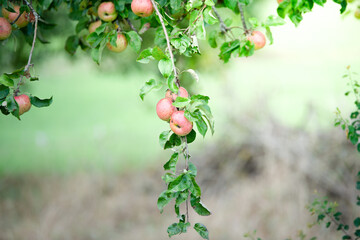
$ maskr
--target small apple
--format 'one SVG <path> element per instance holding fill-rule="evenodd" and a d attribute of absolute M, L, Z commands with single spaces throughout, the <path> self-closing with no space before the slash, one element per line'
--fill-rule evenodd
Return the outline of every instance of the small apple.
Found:
<path fill-rule="evenodd" d="M 109 41 L 107 44 L 107 48 L 111 51 L 119 53 L 123 51 L 127 48 L 127 40 L 125 36 L 123 34 L 119 33 L 118 33 L 116 42 L 116 46 L 111 45 L 111 44 Z"/>
<path fill-rule="evenodd" d="M 277 0 L 278 4 L 279 4 L 285 0 Z"/>
<path fill-rule="evenodd" d="M 26 112 L 30 110 L 31 106 L 30 98 L 27 95 L 23 94 L 22 95 L 16 96 L 14 98 L 17 103 L 19 107 L 19 115 L 21 115 Z"/>
<path fill-rule="evenodd" d="M 156 111 L 159 118 L 165 121 L 168 121 L 171 117 L 173 113 L 177 111 L 177 109 L 172 105 L 172 101 L 171 100 L 167 98 L 163 98 L 157 103 L 156 107 Z"/>
<path fill-rule="evenodd" d="M 34 20 L 34 18 L 33 14 L 32 14 L 25 12 L 24 11 L 15 23 L 19 28 L 22 28 L 28 25 L 29 22 Z M 9 12 L 8 17 L 9 21 L 11 22 L 15 21 L 18 16 L 20 12 L 20 6 L 14 6 L 14 8 L 13 9 L 17 12 Z"/>
<path fill-rule="evenodd" d="M 5 18 L 1 17 L 0 18 L 0 40 L 4 40 L 8 38 L 11 34 L 12 30 L 12 28 L 10 24 Z"/>
<path fill-rule="evenodd" d="M 132 10 L 135 15 L 142 17 L 147 17 L 151 16 L 154 10 L 152 3 L 150 0 L 132 0 L 131 7 Z"/>
<path fill-rule="evenodd" d="M 248 36 L 247 39 L 252 42 L 255 46 L 255 50 L 256 50 L 260 49 L 264 47 L 266 43 L 266 39 L 263 33 L 259 31 L 253 31 L 251 35 L 252 36 Z"/>
<path fill-rule="evenodd" d="M 181 136 L 185 136 L 190 133 L 193 128 L 193 123 L 188 120 L 184 115 L 184 111 L 177 111 L 173 113 L 170 120 L 170 127 L 171 129 L 176 135 Z"/>
<path fill-rule="evenodd" d="M 100 20 L 90 23 L 89 28 L 88 28 L 89 30 L 90 35 L 92 32 L 96 32 L 95 31 L 98 27 L 102 25 L 102 24 L 101 20 Z"/>
<path fill-rule="evenodd" d="M 174 93 L 169 89 L 166 91 L 165 98 L 168 98 L 172 100 L 173 101 L 175 101 L 178 96 L 178 95 Z M 189 96 L 189 95 L 186 89 L 182 87 L 180 87 L 179 90 L 179 96 L 184 98 L 188 98 Z"/>
<path fill-rule="evenodd" d="M 110 22 L 114 21 L 117 17 L 118 14 L 117 13 L 115 6 L 113 2 L 104 2 L 100 4 L 98 8 L 98 15 L 100 19 L 106 22 Z"/>
<path fill-rule="evenodd" d="M 358 8 L 354 13 L 355 18 L 360 19 L 360 9 Z"/>

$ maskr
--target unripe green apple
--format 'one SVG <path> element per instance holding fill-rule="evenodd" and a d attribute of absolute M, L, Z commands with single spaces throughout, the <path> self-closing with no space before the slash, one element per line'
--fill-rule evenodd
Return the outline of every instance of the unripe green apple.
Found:
<path fill-rule="evenodd" d="M 172 100 L 173 101 L 175 101 L 178 96 L 178 95 L 174 93 L 169 89 L 166 91 L 165 98 L 168 98 Z M 182 87 L 180 87 L 179 90 L 179 96 L 184 98 L 188 98 L 189 96 L 189 95 L 186 89 Z"/>
<path fill-rule="evenodd" d="M 12 28 L 9 22 L 4 18 L 0 17 L 0 40 L 4 40 L 8 38 L 11 34 L 12 30 Z"/>
<path fill-rule="evenodd" d="M 156 111 L 159 118 L 165 121 L 168 121 L 171 117 L 173 113 L 177 111 L 177 109 L 172 105 L 172 101 L 171 100 L 167 98 L 163 98 L 157 103 L 156 107 Z"/>
<path fill-rule="evenodd" d="M 106 22 L 110 22 L 114 21 L 117 17 L 118 14 L 116 10 L 115 6 L 113 2 L 104 2 L 100 4 L 98 8 L 98 15 L 100 19 Z"/>
<path fill-rule="evenodd" d="M 259 31 L 253 31 L 250 36 L 247 37 L 248 40 L 252 42 L 255 46 L 255 50 L 256 50 L 260 49 L 264 47 L 266 43 L 266 39 L 263 33 Z"/>
<path fill-rule="evenodd" d="M 16 96 L 14 98 L 17 103 L 19 107 L 19 115 L 21 115 L 26 112 L 30 110 L 31 106 L 30 98 L 27 95 L 23 94 L 22 95 Z"/>
<path fill-rule="evenodd" d="M 185 136 L 189 134 L 193 128 L 193 123 L 188 120 L 184 115 L 184 111 L 177 111 L 173 113 L 170 120 L 170 126 L 171 130 L 177 135 L 180 136 Z"/>
<path fill-rule="evenodd" d="M 109 41 L 107 44 L 107 48 L 111 51 L 119 53 L 123 51 L 127 48 L 127 40 L 125 36 L 123 34 L 119 33 L 117 35 L 116 46 L 111 45 L 111 44 Z"/>
<path fill-rule="evenodd" d="M 354 13 L 355 18 L 360 19 L 360 9 L 358 8 Z"/>
<path fill-rule="evenodd" d="M 25 12 L 24 11 L 15 23 L 19 28 L 23 28 L 23 27 L 27 26 L 30 21 L 33 20 L 32 14 Z M 13 9 L 17 12 L 9 12 L 8 17 L 9 21 L 11 22 L 15 21 L 15 20 L 18 16 L 20 12 L 20 6 L 14 6 L 14 8 Z"/>
<path fill-rule="evenodd" d="M 95 31 L 98 27 L 102 25 L 102 24 L 101 20 L 96 21 L 91 23 L 90 24 L 88 29 L 90 34 L 93 32 L 95 32 Z"/>
<path fill-rule="evenodd" d="M 154 10 L 152 3 L 150 0 L 132 0 L 131 7 L 132 10 L 135 15 L 142 17 L 147 17 L 151 16 Z"/>

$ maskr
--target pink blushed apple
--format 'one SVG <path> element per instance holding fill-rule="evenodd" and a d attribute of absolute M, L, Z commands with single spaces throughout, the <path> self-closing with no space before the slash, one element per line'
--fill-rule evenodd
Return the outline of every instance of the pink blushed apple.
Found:
<path fill-rule="evenodd" d="M 175 107 L 172 105 L 172 101 L 171 100 L 167 98 L 163 98 L 157 103 L 156 107 L 156 111 L 159 118 L 165 121 L 168 121 L 171 117 L 173 113 L 177 111 Z"/>
<path fill-rule="evenodd" d="M 16 22 L 14 23 L 20 28 L 27 26 L 28 24 L 32 19 L 31 13 L 23 12 Z M 14 6 L 14 8 L 13 9 L 17 12 L 9 12 L 8 14 L 8 18 L 10 22 L 11 22 L 15 21 L 18 16 L 20 12 L 20 6 Z M 5 11 L 7 11 L 6 9 Z"/>
<path fill-rule="evenodd" d="M 98 27 L 102 25 L 102 24 L 101 20 L 100 20 L 90 23 L 88 30 L 89 30 L 89 33 L 95 32 L 95 31 Z"/>
<path fill-rule="evenodd" d="M 255 50 L 256 50 L 260 49 L 264 47 L 266 43 L 266 39 L 263 33 L 259 31 L 253 31 L 251 35 L 252 36 L 248 36 L 247 39 L 252 42 L 255 46 Z"/>
<path fill-rule="evenodd" d="M 113 2 L 104 2 L 100 4 L 98 8 L 98 15 L 100 19 L 106 22 L 110 22 L 114 21 L 117 17 L 118 14 L 117 13 L 115 6 Z"/>
<path fill-rule="evenodd" d="M 170 121 L 170 127 L 171 129 L 176 135 L 181 136 L 185 136 L 189 134 L 192 131 L 193 127 L 193 123 L 191 122 L 185 117 L 184 112 L 185 111 L 177 111 L 172 114 Z"/>
<path fill-rule="evenodd" d="M 0 40 L 4 40 L 8 38 L 11 34 L 12 30 L 12 28 L 9 22 L 4 18 L 0 17 Z"/>
<path fill-rule="evenodd" d="M 133 0 L 131 4 L 131 8 L 135 15 L 142 17 L 147 17 L 151 16 L 154 10 L 152 3 L 150 0 Z"/>
<path fill-rule="evenodd" d="M 178 96 L 178 95 L 174 93 L 170 90 L 169 89 L 166 91 L 165 98 L 168 98 L 172 100 L 173 101 L 175 101 Z M 184 98 L 188 98 L 189 96 L 189 95 L 186 89 L 182 87 L 180 87 L 179 90 L 179 96 Z"/>
<path fill-rule="evenodd" d="M 26 112 L 30 110 L 31 106 L 30 98 L 27 95 L 23 94 L 22 95 L 16 96 L 14 98 L 17 103 L 19 107 L 19 115 L 21 115 Z"/>
<path fill-rule="evenodd" d="M 111 51 L 119 53 L 123 51 L 127 48 L 127 41 L 126 37 L 122 34 L 118 33 L 120 34 L 117 35 L 116 46 L 111 45 L 111 44 L 109 41 L 107 44 L 107 48 Z"/>

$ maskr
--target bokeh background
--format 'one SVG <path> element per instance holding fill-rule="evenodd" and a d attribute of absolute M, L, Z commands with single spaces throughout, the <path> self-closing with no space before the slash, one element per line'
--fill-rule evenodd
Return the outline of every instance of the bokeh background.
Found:
<path fill-rule="evenodd" d="M 184 76 L 183 82 L 190 92 L 208 95 L 216 123 L 216 132 L 214 136 L 199 137 L 190 147 L 192 160 L 199 168 L 198 180 L 203 190 L 203 201 L 213 213 L 210 217 L 198 217 L 192 212 L 190 216 L 191 222 L 201 221 L 209 228 L 212 239 L 225 240 L 243 239 L 245 233 L 257 230 L 257 236 L 266 239 L 299 239 L 299 231 L 323 239 L 339 239 L 339 234 L 318 225 L 309 230 L 308 224 L 315 220 L 305 208 L 314 197 L 314 191 L 337 202 L 344 213 L 344 220 L 350 223 L 359 212 L 355 205 L 355 176 L 360 167 L 359 155 L 340 129 L 333 127 L 335 110 L 338 106 L 346 116 L 352 110 L 353 98 L 343 96 L 348 88 L 342 76 L 349 64 L 354 71 L 360 72 L 360 22 L 350 16 L 340 17 L 338 5 L 328 2 L 324 8 L 315 7 L 297 28 L 289 22 L 284 26 L 273 28 L 274 44 L 258 51 L 250 58 L 233 59 L 225 65 L 217 58 L 218 50 L 209 49 L 206 43 L 202 43 L 202 56 L 193 59 L 183 58 L 179 60 L 180 68 L 195 68 L 201 78 L 198 83 Z M 34 53 L 35 72 L 41 81 L 26 85 L 23 89 L 43 98 L 54 96 L 52 107 L 45 109 L 33 108 L 19 120 L 9 116 L 0 117 L 1 140 L 0 149 L 0 240 L 94 239 L 111 240 L 168 239 L 166 228 L 177 219 L 170 204 L 161 216 L 156 206 L 157 197 L 165 187 L 161 179 L 163 165 L 170 156 L 170 151 L 162 151 L 158 143 L 158 135 L 169 126 L 157 118 L 155 111 L 156 102 L 165 95 L 163 91 L 150 93 L 142 103 L 138 95 L 141 87 L 147 79 L 160 77 L 155 64 L 143 65 L 135 62 L 136 56 L 130 49 L 120 54 L 106 52 L 100 67 L 93 62 L 88 54 L 79 50 L 75 57 L 68 56 L 63 49 L 66 37 L 74 32 L 74 23 L 68 21 L 61 11 L 48 17 L 58 24 L 57 30 L 43 34 L 52 42 L 45 45 L 38 44 Z M 0 72 L 9 72 L 24 65 L 29 48 L 20 41 L 10 40 L 7 45 L 0 45 Z M 247 12 L 260 18 L 275 13 L 277 1 L 258 1 Z M 191 230 L 186 235 L 176 236 L 172 239 L 201 239 Z M 232 17 L 231 12 L 220 10 L 221 15 Z"/>

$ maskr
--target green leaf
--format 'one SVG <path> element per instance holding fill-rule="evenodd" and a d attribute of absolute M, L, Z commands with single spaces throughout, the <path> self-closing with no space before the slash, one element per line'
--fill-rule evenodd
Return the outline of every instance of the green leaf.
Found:
<path fill-rule="evenodd" d="M 168 141 L 165 144 L 164 149 L 167 149 L 172 148 L 176 146 L 180 146 L 181 144 L 181 140 L 179 136 L 177 136 L 174 132 L 170 137 Z"/>
<path fill-rule="evenodd" d="M 159 61 L 165 58 L 168 58 L 164 52 L 157 46 L 155 46 L 152 50 L 152 55 L 155 59 Z"/>
<path fill-rule="evenodd" d="M 271 15 L 265 20 L 264 25 L 264 27 L 274 26 L 278 26 L 283 25 L 287 22 L 281 18 L 273 15 Z"/>
<path fill-rule="evenodd" d="M 149 63 L 150 60 L 154 59 L 152 55 L 152 49 L 150 48 L 146 48 L 148 49 L 144 49 L 140 54 L 136 61 L 142 63 Z"/>
<path fill-rule="evenodd" d="M 12 78 L 11 78 L 6 74 L 5 73 L 1 75 L 0 78 L 0 84 L 1 84 L 8 87 L 12 87 L 14 86 L 14 82 Z"/>
<path fill-rule="evenodd" d="M 79 33 L 80 32 L 87 27 L 89 21 L 88 17 L 84 17 L 82 18 L 81 18 L 77 24 L 75 30 L 76 28 L 76 33 Z"/>
<path fill-rule="evenodd" d="M 161 82 L 157 82 L 155 79 L 151 79 L 149 80 L 148 80 L 140 90 L 140 91 L 139 95 L 142 100 L 144 100 L 144 96 L 153 90 L 158 90 L 162 88 L 163 84 Z"/>
<path fill-rule="evenodd" d="M 170 6 L 174 11 L 175 12 L 179 11 L 181 9 L 181 5 L 182 1 L 180 0 L 170 0 Z"/>
<path fill-rule="evenodd" d="M 196 130 L 195 132 L 192 128 L 192 130 L 187 136 L 186 134 L 187 143 L 189 144 L 193 142 L 194 142 L 194 141 L 196 138 Z"/>
<path fill-rule="evenodd" d="M 189 161 L 189 174 L 194 177 L 196 177 L 197 173 L 197 169 L 195 165 L 193 163 Z"/>
<path fill-rule="evenodd" d="M 140 52 L 142 41 L 141 36 L 140 38 L 139 34 L 134 31 L 128 31 L 130 32 L 126 32 L 126 34 L 129 38 L 129 44 L 137 53 Z"/>
<path fill-rule="evenodd" d="M 169 194 L 166 190 L 162 192 L 158 198 L 157 205 L 157 206 L 160 211 L 161 214 L 163 212 L 163 208 L 170 202 L 172 198 L 171 194 Z"/>
<path fill-rule="evenodd" d="M 358 228 L 360 225 L 360 219 L 358 216 L 354 221 L 354 226 Z"/>
<path fill-rule="evenodd" d="M 217 48 L 217 40 L 216 40 L 218 32 L 215 30 L 211 31 L 208 35 L 208 42 L 210 46 L 210 47 L 215 48 Z"/>
<path fill-rule="evenodd" d="M 211 212 L 201 203 L 200 198 L 201 197 L 197 197 L 192 194 L 191 193 L 191 197 L 190 201 L 191 205 L 196 212 L 200 215 L 203 216 L 207 216 L 211 215 Z"/>
<path fill-rule="evenodd" d="M 176 166 L 178 161 L 179 155 L 176 151 L 175 153 L 173 153 L 169 160 L 165 163 L 163 167 L 165 169 L 163 170 L 168 170 L 174 173 L 176 173 Z"/>
<path fill-rule="evenodd" d="M 180 192 L 177 197 L 175 201 L 176 206 L 179 206 L 188 199 L 189 193 L 187 190 L 186 191 Z"/>
<path fill-rule="evenodd" d="M 227 42 L 223 43 L 221 47 L 220 48 L 220 52 L 219 57 L 226 63 L 228 62 L 230 58 L 232 53 L 235 52 L 239 51 L 240 45 L 240 41 L 238 40 L 233 40 L 235 41 Z"/>
<path fill-rule="evenodd" d="M 201 190 L 197 183 L 196 182 L 195 177 L 191 177 L 192 185 L 190 188 L 191 193 L 196 197 L 200 197 L 201 195 Z"/>
<path fill-rule="evenodd" d="M 96 48 L 92 48 L 91 55 L 92 59 L 99 65 L 100 65 L 103 50 L 106 44 L 106 41 L 102 41 Z"/>
<path fill-rule="evenodd" d="M 35 96 L 30 96 L 30 100 L 31 104 L 38 108 L 47 107 L 51 105 L 53 101 L 53 97 L 46 99 L 41 99 Z"/>
<path fill-rule="evenodd" d="M 211 7 L 207 7 L 207 9 L 206 7 L 203 13 L 204 19 L 204 20 L 207 24 L 212 25 L 218 22 L 218 20 L 214 15 L 212 11 L 212 8 Z"/>
<path fill-rule="evenodd" d="M 205 239 L 209 240 L 209 234 L 208 230 L 205 225 L 204 225 L 200 223 L 196 223 L 194 226 L 194 228 L 199 234 L 203 239 Z"/>
<path fill-rule="evenodd" d="M 168 87 L 172 92 L 177 93 L 179 88 L 178 87 L 176 84 L 174 75 L 173 73 L 168 77 L 167 81 L 167 85 Z"/>
<path fill-rule="evenodd" d="M 10 90 L 9 87 L 5 86 L 0 84 L 0 101 L 3 101 L 9 94 Z M 1 105 L 1 102 L 0 103 Z"/>
<path fill-rule="evenodd" d="M 77 49 L 79 45 L 79 38 L 75 35 L 71 35 L 73 36 L 69 36 L 66 41 L 65 45 L 65 49 L 69 54 L 73 55 L 75 54 Z"/>
<path fill-rule="evenodd" d="M 169 130 L 165 131 L 164 131 L 160 134 L 159 139 L 159 143 L 162 148 L 163 150 L 165 146 L 165 145 L 169 138 L 170 134 L 171 131 Z"/>
<path fill-rule="evenodd" d="M 204 138 L 208 129 L 207 125 L 203 118 L 202 117 L 200 118 L 196 121 L 196 125 L 199 132 Z"/>
<path fill-rule="evenodd" d="M 175 101 L 172 105 L 178 108 L 183 108 L 187 106 L 190 102 L 191 100 L 189 98 L 177 97 Z"/>
<path fill-rule="evenodd" d="M 178 176 L 173 182 L 169 183 L 168 188 L 168 192 L 180 192 L 190 188 L 192 183 L 191 180 L 190 176 L 187 174 L 182 174 Z"/>
<path fill-rule="evenodd" d="M 16 101 L 15 100 L 13 95 L 8 95 L 5 100 L 7 102 L 7 106 L 6 106 L 8 111 L 14 116 L 20 120 L 19 113 L 19 107 Z"/>
<path fill-rule="evenodd" d="M 170 76 L 173 70 L 173 65 L 171 60 L 166 58 L 164 58 L 159 61 L 158 66 L 159 70 L 164 77 L 167 78 Z"/>
<path fill-rule="evenodd" d="M 238 10 L 237 3 L 238 5 L 238 0 L 224 0 L 224 3 L 226 7 L 234 11 L 236 11 L 237 8 Z"/>
<path fill-rule="evenodd" d="M 187 231 L 187 227 L 191 226 L 189 222 L 185 223 L 184 222 L 180 222 L 178 223 L 174 223 L 168 227 L 167 231 L 169 236 L 170 237 L 181 233 L 185 233 Z"/>

